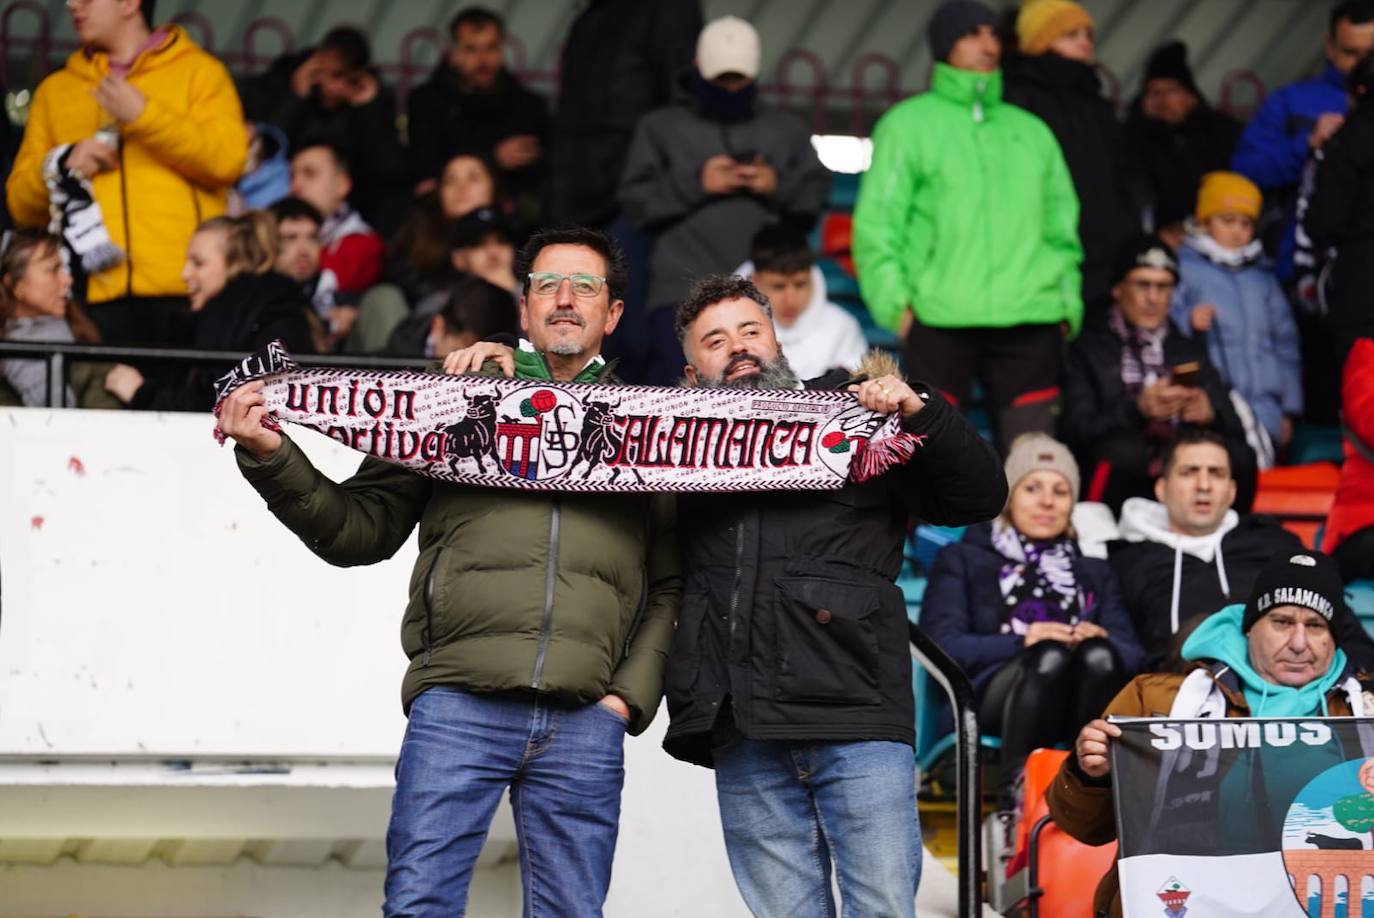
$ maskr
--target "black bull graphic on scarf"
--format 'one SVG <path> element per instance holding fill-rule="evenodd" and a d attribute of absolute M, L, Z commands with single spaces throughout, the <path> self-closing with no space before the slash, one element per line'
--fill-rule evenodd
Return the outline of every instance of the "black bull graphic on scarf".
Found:
<path fill-rule="evenodd" d="M 759 391 L 613 386 L 412 372 L 377 372 L 298 368 L 278 343 L 247 358 L 217 382 L 217 404 L 242 383 L 261 378 L 270 427 L 289 422 L 319 431 L 349 447 L 438 480 L 485 486 L 572 491 L 705 491 L 839 488 L 849 481 L 864 481 L 908 460 L 923 440 L 901 430 L 899 419 L 865 410 L 850 393 L 839 391 Z"/>

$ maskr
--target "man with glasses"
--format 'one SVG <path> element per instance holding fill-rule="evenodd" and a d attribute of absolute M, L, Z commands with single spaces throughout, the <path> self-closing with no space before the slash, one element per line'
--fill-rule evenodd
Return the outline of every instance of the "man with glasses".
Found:
<path fill-rule="evenodd" d="M 1240 492 L 1236 507 L 1244 513 L 1254 495 L 1255 460 L 1226 386 L 1207 359 L 1204 341 L 1183 336 L 1169 319 L 1170 304 L 1179 275 L 1173 250 L 1157 236 L 1142 236 L 1127 242 L 1119 253 L 1106 328 L 1085 330 L 1071 350 L 1063 384 L 1064 406 L 1059 422 L 1059 437 L 1074 451 L 1081 468 L 1089 472 L 1083 499 L 1106 502 L 1116 513 L 1128 497 L 1149 497 L 1163 468 L 1166 450 L 1182 426 L 1213 429 L 1228 443 Z"/>
<path fill-rule="evenodd" d="M 501 795 L 509 788 L 517 828 L 527 914 L 599 916 L 608 889 L 623 785 L 623 737 L 645 730 L 659 706 L 664 660 L 672 640 L 681 586 L 670 498 L 660 495 L 525 492 L 444 484 L 372 458 L 341 486 L 323 477 L 288 438 L 261 426 L 261 385 L 248 384 L 228 397 L 221 408 L 220 427 L 237 441 L 239 467 L 277 516 L 325 560 L 338 565 L 372 564 L 396 553 L 419 523 L 419 552 L 402 627 L 402 645 L 411 661 L 401 689 L 409 723 L 400 753 L 388 842 L 385 916 L 449 918 L 464 913 L 474 865 Z M 571 229 L 536 234 L 522 252 L 520 323 L 528 338 L 513 355 L 514 376 L 525 379 L 614 383 L 599 350 L 622 316 L 626 272 L 620 251 L 599 231 Z"/>

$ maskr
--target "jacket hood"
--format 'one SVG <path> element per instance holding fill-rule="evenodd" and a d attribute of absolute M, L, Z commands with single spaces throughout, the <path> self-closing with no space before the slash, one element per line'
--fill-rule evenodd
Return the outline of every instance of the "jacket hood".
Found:
<path fill-rule="evenodd" d="M 1239 524 L 1239 515 L 1233 510 L 1228 510 L 1216 532 L 1203 536 L 1191 536 L 1173 532 L 1169 530 L 1167 509 L 1164 504 L 1143 498 L 1129 498 L 1123 504 L 1120 522 L 1121 537 L 1129 542 L 1157 542 L 1190 555 L 1206 563 L 1211 563 L 1220 549 L 1222 538 Z"/>
<path fill-rule="evenodd" d="M 151 72 L 167 66 L 189 53 L 195 52 L 199 48 L 182 27 L 177 25 L 164 25 L 154 30 L 165 33 L 158 44 L 138 56 L 129 72 L 130 76 Z M 67 59 L 66 68 L 87 79 L 98 80 L 109 73 L 109 55 L 103 51 L 93 52 L 80 47 Z"/>
<path fill-rule="evenodd" d="M 972 110 L 974 121 L 983 120 L 985 110 L 999 105 L 1002 99 L 1003 83 L 1003 74 L 1000 68 L 989 73 L 962 70 L 943 63 L 935 63 L 931 91 L 942 98 Z"/>
<path fill-rule="evenodd" d="M 1230 597 L 1231 591 L 1222 550 L 1222 542 L 1226 534 L 1238 525 L 1239 517 L 1234 510 L 1228 510 L 1217 530 L 1207 536 L 1190 536 L 1172 532 L 1169 528 L 1167 510 L 1164 504 L 1141 498 L 1131 498 L 1123 503 L 1120 527 L 1122 538 L 1129 542 L 1155 542 L 1174 550 L 1174 560 L 1171 587 L 1170 618 L 1170 635 L 1179 632 L 1184 553 L 1191 555 L 1204 563 L 1214 563 L 1221 594 Z"/>
<path fill-rule="evenodd" d="M 1214 239 L 1200 226 L 1189 220 L 1187 233 L 1179 250 L 1180 263 L 1190 254 L 1194 254 L 1220 270 L 1232 272 L 1245 270 L 1251 267 L 1266 262 L 1262 241 L 1258 238 L 1240 249 L 1229 249 L 1224 247 Z"/>
<path fill-rule="evenodd" d="M 814 320 L 821 311 L 818 307 L 823 306 L 828 300 L 828 290 L 823 271 L 818 265 L 813 264 L 810 270 L 810 277 L 812 285 L 812 292 L 807 304 L 794 323 L 787 331 L 790 336 L 798 338 L 802 337 L 808 325 L 814 325 Z M 734 271 L 736 275 L 752 279 L 754 272 L 753 260 L 746 260 Z M 810 316 L 812 321 L 808 322 Z"/>
<path fill-rule="evenodd" d="M 1245 604 L 1232 604 L 1203 620 L 1184 644 L 1182 655 L 1185 660 L 1216 660 L 1227 665 L 1237 676 L 1253 717 L 1302 717 L 1318 712 L 1326 716 L 1326 696 L 1340 680 L 1346 668 L 1346 657 L 1343 650 L 1336 648 L 1329 669 L 1323 676 L 1299 688 L 1279 685 L 1267 681 L 1255 670 L 1250 661 L 1248 639 L 1242 628 Z"/>

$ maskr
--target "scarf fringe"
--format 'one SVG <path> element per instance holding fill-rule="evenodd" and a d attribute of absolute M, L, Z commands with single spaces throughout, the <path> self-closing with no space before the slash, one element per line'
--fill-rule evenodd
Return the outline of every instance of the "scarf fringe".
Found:
<path fill-rule="evenodd" d="M 917 448 L 924 446 L 926 436 L 901 432 L 896 435 L 878 440 L 862 441 L 850 467 L 850 479 L 859 484 L 880 476 L 893 468 L 908 462 L 913 458 Z"/>

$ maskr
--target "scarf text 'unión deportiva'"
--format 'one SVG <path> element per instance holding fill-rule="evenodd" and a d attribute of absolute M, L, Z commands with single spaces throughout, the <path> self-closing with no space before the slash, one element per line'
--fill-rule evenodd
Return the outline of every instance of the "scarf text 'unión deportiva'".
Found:
<path fill-rule="evenodd" d="M 872 413 L 846 391 L 667 388 L 399 371 L 367 371 L 298 367 L 278 341 L 247 358 L 216 382 L 216 411 L 230 392 L 249 381 L 263 379 L 269 427 L 288 422 L 318 431 L 347 446 L 438 480 L 470 485 L 541 490 L 627 492 L 674 491 L 824 490 L 870 479 L 910 459 L 923 438 L 901 430 L 900 416 Z"/>

